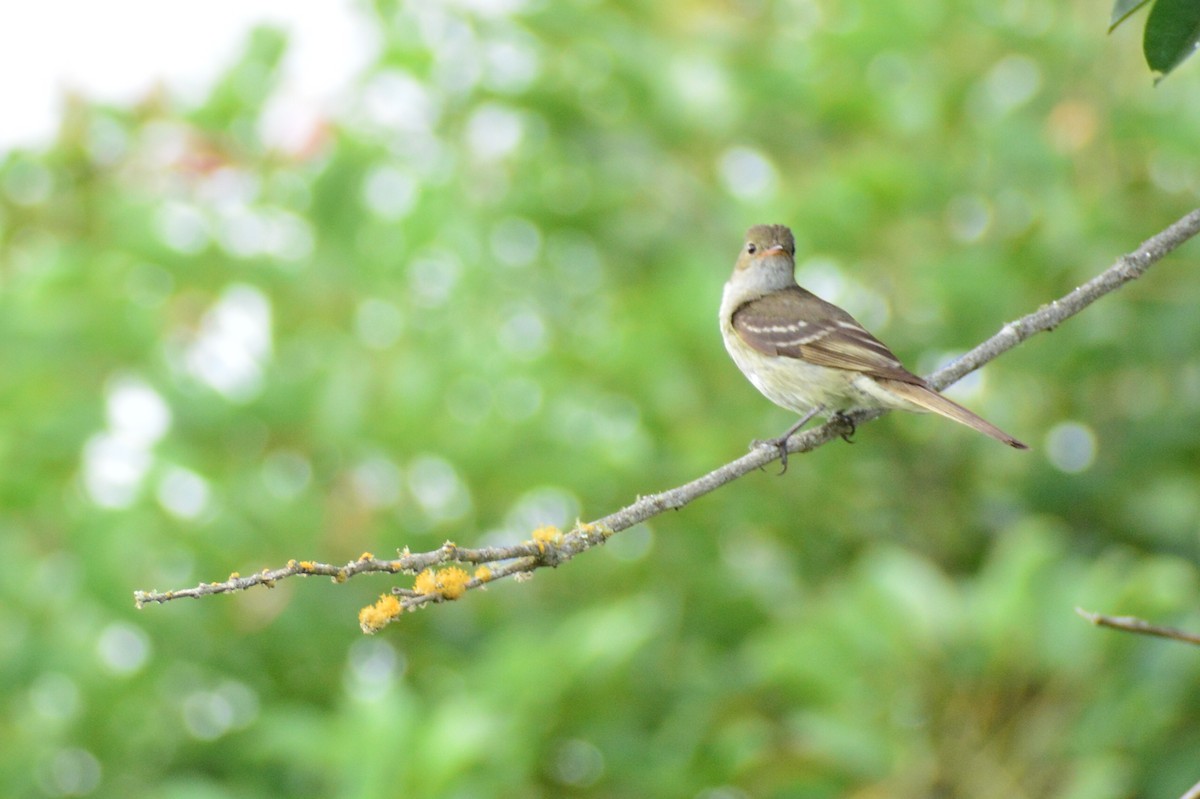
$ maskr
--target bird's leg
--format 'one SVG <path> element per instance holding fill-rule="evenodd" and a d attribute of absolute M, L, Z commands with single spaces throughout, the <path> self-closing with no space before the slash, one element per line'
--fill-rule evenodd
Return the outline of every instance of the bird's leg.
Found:
<path fill-rule="evenodd" d="M 842 411 L 837 411 L 832 415 L 833 419 L 840 423 L 849 427 L 849 431 L 841 433 L 841 437 L 846 443 L 851 444 L 855 443 L 852 439 L 856 432 L 856 425 L 852 416 Z"/>
<path fill-rule="evenodd" d="M 818 405 L 811 409 L 786 431 L 782 436 L 772 439 L 754 441 L 752 446 L 771 446 L 778 449 L 782 466 L 780 476 L 787 471 L 788 461 L 787 443 L 791 436 L 812 419 L 824 410 L 824 405 Z"/>

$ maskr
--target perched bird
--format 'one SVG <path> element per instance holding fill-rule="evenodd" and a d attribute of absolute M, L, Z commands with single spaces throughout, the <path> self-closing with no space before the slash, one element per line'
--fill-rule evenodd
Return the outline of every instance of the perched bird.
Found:
<path fill-rule="evenodd" d="M 729 280 L 725 285 L 719 313 L 723 341 L 734 362 L 756 388 L 775 404 L 802 415 L 800 420 L 781 437 L 767 442 L 780 448 L 784 470 L 787 464 L 786 442 L 800 427 L 822 412 L 835 415 L 862 409 L 898 409 L 916 412 L 935 412 L 1020 450 L 1029 447 L 977 415 L 933 390 L 924 380 L 908 371 L 890 350 L 845 311 L 797 285 L 794 275 L 795 243 L 790 229 L 782 225 L 757 225 L 750 228 Z"/>

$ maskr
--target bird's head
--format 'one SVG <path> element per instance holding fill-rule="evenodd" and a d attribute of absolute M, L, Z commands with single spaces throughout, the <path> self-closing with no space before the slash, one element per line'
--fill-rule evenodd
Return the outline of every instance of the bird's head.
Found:
<path fill-rule="evenodd" d="M 744 244 L 736 262 L 731 280 L 733 284 L 743 288 L 750 293 L 763 293 L 783 288 L 794 283 L 794 263 L 795 245 L 793 236 L 789 228 L 783 225 L 755 225 L 747 231 Z"/>
<path fill-rule="evenodd" d="M 773 265 L 777 264 L 781 267 L 785 264 L 790 268 L 794 261 L 795 245 L 793 236 L 789 228 L 783 225 L 755 225 L 747 231 L 744 244 L 736 265 L 737 270 L 744 270 L 752 266 Z"/>

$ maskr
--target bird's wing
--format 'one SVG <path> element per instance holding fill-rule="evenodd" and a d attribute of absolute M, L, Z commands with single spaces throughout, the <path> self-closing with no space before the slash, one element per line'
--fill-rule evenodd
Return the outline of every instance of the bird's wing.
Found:
<path fill-rule="evenodd" d="M 793 286 L 744 303 L 733 312 L 731 323 L 736 332 L 747 345 L 764 354 L 794 358 L 818 365 L 865 373 L 870 376 L 923 385 L 923 381 L 905 368 L 891 351 L 844 310 L 797 286 Z"/>

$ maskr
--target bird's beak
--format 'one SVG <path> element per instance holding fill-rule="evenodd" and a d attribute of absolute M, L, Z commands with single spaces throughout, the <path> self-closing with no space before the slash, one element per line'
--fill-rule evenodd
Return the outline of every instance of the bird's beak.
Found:
<path fill-rule="evenodd" d="M 777 255 L 786 254 L 786 250 L 780 245 L 776 245 L 760 252 L 760 257 L 764 257 L 770 255 Z"/>

